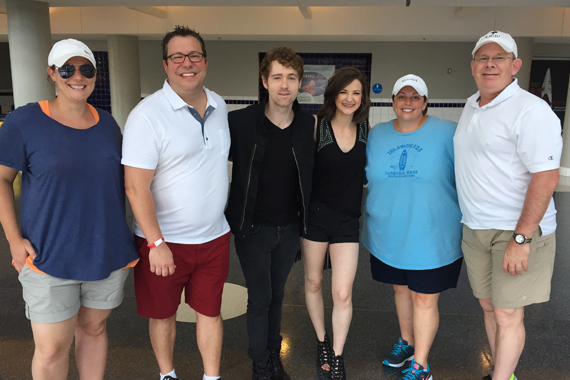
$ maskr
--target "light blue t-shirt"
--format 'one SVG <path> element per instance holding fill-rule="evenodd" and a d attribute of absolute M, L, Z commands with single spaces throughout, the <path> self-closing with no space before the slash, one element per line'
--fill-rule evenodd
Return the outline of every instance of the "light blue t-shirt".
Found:
<path fill-rule="evenodd" d="M 372 254 L 386 264 L 400 269 L 421 270 L 438 268 L 449 264 L 462 257 L 461 244 L 461 217 L 455 184 L 454 166 L 453 138 L 456 128 L 456 123 L 430 116 L 424 125 L 416 131 L 408 133 L 400 133 L 394 129 L 392 121 L 378 124 L 370 131 L 367 146 L 366 176 L 368 180 L 368 195 L 366 200 L 365 221 L 362 238 L 363 244 Z"/>

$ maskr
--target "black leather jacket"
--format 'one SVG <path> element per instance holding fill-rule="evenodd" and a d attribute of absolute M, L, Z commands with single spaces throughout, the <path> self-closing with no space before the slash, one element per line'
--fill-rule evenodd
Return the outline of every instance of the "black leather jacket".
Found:
<path fill-rule="evenodd" d="M 268 139 L 264 122 L 266 99 L 259 104 L 252 105 L 244 109 L 229 112 L 229 122 L 231 138 L 230 158 L 233 162 L 232 179 L 229 201 L 226 211 L 226 217 L 234 234 L 244 237 L 249 234 L 252 225 L 257 193 L 260 167 L 264 157 Z M 301 212 L 300 219 L 300 225 L 305 232 L 312 182 L 312 175 L 315 144 L 313 137 L 315 120 L 313 116 L 301 110 L 297 101 L 292 105 L 295 116 L 291 126 L 293 153 L 297 167 L 299 180 L 298 185 L 299 192 L 298 197 Z"/>

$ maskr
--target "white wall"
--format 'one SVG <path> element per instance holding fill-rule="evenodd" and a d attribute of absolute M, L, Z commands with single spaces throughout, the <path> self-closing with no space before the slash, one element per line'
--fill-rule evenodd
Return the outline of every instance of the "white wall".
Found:
<path fill-rule="evenodd" d="M 470 72 L 470 54 L 473 44 L 456 42 L 316 42 L 255 41 L 206 41 L 209 62 L 206 86 L 224 96 L 258 96 L 258 54 L 276 46 L 288 46 L 298 52 L 309 53 L 372 53 L 372 74 L 371 83 L 381 83 L 385 89 L 390 89 L 397 78 L 411 72 L 423 77 L 429 86 L 430 98 L 465 98 L 475 91 Z M 141 41 L 140 52 L 142 94 L 152 93 L 162 86 L 165 76 L 161 60 L 160 41 Z M 452 68 L 452 74 L 447 74 L 447 68 Z M 383 92 L 379 97 L 390 97 Z"/>
<path fill-rule="evenodd" d="M 371 83 L 381 83 L 385 90 L 374 98 L 389 98 L 389 92 L 397 78 L 408 73 L 414 73 L 423 77 L 429 87 L 430 99 L 465 99 L 476 91 L 470 72 L 470 54 L 474 43 L 468 42 L 324 42 L 250 41 L 206 41 L 209 62 L 206 86 L 223 96 L 242 96 L 254 98 L 258 96 L 258 52 L 266 51 L 272 47 L 286 45 L 299 52 L 308 53 L 314 52 L 325 53 L 372 53 L 372 74 Z M 166 75 L 163 68 L 160 40 L 140 40 L 141 91 L 144 96 L 161 88 Z M 570 44 L 548 44 L 534 43 L 533 56 L 565 57 L 570 58 Z M 0 43 L 0 90 L 11 90 L 8 47 L 8 43 Z M 101 51 L 107 50 L 107 42 L 103 40 L 91 40 L 86 42 L 92 50 Z M 447 74 L 447 69 L 451 69 L 451 74 Z M 125 65 L 132 64 L 125 61 Z"/>
<path fill-rule="evenodd" d="M 570 44 L 554 43 L 543 43 L 541 44 L 535 44 L 533 51 L 533 56 L 538 58 L 543 57 L 548 57 L 565 58 L 570 59 Z"/>
<path fill-rule="evenodd" d="M 262 52 L 276 46 L 289 46 L 298 52 L 309 53 L 372 53 L 372 74 L 371 83 L 381 83 L 385 89 L 390 89 L 397 78 L 408 73 L 414 73 L 423 77 L 429 86 L 430 98 L 439 99 L 464 99 L 476 91 L 470 69 L 471 51 L 475 43 L 470 42 L 325 42 L 249 41 L 206 41 L 209 64 L 206 86 L 224 96 L 258 96 L 258 52 Z M 161 87 L 165 77 L 164 71 L 162 67 L 160 41 L 140 41 L 141 82 L 143 95 L 152 93 Z M 570 44 L 545 44 L 535 43 L 532 54 L 536 57 L 545 56 L 570 57 Z M 376 97 L 389 97 L 385 91 Z M 451 74 L 447 74 L 447 69 L 451 69 Z"/>
<path fill-rule="evenodd" d="M 150 94 L 161 88 L 166 77 L 162 61 L 162 56 L 161 41 L 140 41 L 139 44 L 140 68 L 141 80 L 141 91 L 144 97 L 145 96 Z"/>

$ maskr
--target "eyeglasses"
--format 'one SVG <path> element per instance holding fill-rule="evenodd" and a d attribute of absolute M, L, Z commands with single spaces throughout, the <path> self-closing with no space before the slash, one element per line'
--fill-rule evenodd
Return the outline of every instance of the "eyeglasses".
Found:
<path fill-rule="evenodd" d="M 84 64 L 77 67 L 71 64 L 64 64 L 62 67 L 56 68 L 61 78 L 66 79 L 73 77 L 77 68 L 83 77 L 90 79 L 94 78 L 96 70 L 92 64 Z"/>
<path fill-rule="evenodd" d="M 200 62 L 204 59 L 205 55 L 203 53 L 197 52 L 192 52 L 188 54 L 175 53 L 168 56 L 167 55 L 167 59 L 171 59 L 172 62 L 175 63 L 179 64 L 184 62 L 185 58 L 188 57 L 191 62 L 196 63 Z"/>
<path fill-rule="evenodd" d="M 488 61 L 494 62 L 499 64 L 504 62 L 508 59 L 514 59 L 514 57 L 510 56 L 502 56 L 490 57 L 484 56 L 482 57 L 474 58 L 474 62 L 475 61 L 479 63 L 485 63 L 490 62 Z"/>

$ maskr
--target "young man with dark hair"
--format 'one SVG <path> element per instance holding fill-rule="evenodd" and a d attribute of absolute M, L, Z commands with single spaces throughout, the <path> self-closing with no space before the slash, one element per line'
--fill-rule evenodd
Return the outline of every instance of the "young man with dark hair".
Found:
<path fill-rule="evenodd" d="M 283 300 L 286 280 L 294 262 L 299 244 L 299 231 L 305 229 L 311 190 L 314 149 L 313 137 L 315 118 L 301 110 L 296 99 L 303 75 L 303 61 L 292 49 L 284 47 L 270 49 L 260 64 L 260 73 L 264 86 L 268 91 L 268 97 L 258 104 L 229 113 L 229 119 L 232 142 L 230 154 L 233 164 L 231 191 L 226 215 L 235 236 L 235 246 L 246 281 L 248 291 L 247 324 L 249 343 L 248 355 L 253 359 L 253 380 L 274 380 L 283 378 L 284 372 L 280 358 L 281 340 L 280 332 Z"/>
<path fill-rule="evenodd" d="M 227 198 L 228 184 L 227 158 L 230 142 L 226 104 L 221 97 L 203 86 L 208 64 L 204 42 L 196 31 L 178 26 L 163 39 L 164 58 L 163 65 L 168 78 L 162 89 L 144 99 L 130 114 L 125 128 L 122 163 L 125 167 L 125 182 L 126 190 L 135 218 L 134 231 L 140 259 L 135 269 L 135 288 L 139 315 L 149 318 L 150 338 L 159 367 L 161 380 L 177 380 L 173 365 L 173 355 L 176 332 L 176 313 L 184 288 L 186 301 L 196 312 L 196 336 L 204 367 L 204 380 L 218 380 L 222 345 L 223 325 L 220 313 L 222 292 L 229 268 L 229 227 L 223 213 Z"/>

